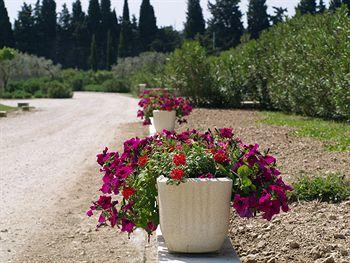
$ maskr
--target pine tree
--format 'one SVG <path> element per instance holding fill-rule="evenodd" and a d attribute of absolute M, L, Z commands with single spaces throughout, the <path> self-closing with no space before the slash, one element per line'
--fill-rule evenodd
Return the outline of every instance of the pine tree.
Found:
<path fill-rule="evenodd" d="M 249 32 L 252 39 L 257 39 L 259 36 L 261 31 L 268 28 L 270 26 L 269 22 L 269 18 L 267 12 L 266 0 L 250 0 L 248 8 L 247 16 L 248 20 L 248 32 Z"/>
<path fill-rule="evenodd" d="M 141 52 L 145 51 L 150 50 L 150 46 L 153 41 L 155 40 L 157 33 L 156 17 L 155 16 L 153 6 L 151 5 L 149 0 L 143 0 L 140 9 L 139 26 L 139 30 L 140 50 Z"/>
<path fill-rule="evenodd" d="M 7 10 L 6 8 L 3 0 L 0 0 L 0 49 L 6 46 L 7 47 L 13 47 L 14 45 L 14 38 L 12 29 Z"/>
<path fill-rule="evenodd" d="M 97 48 L 97 44 L 95 35 L 93 35 L 92 38 L 90 52 L 89 63 L 90 61 L 90 67 L 93 71 L 97 71 L 98 67 L 98 59 Z"/>
<path fill-rule="evenodd" d="M 346 5 L 349 10 L 350 10 L 350 0 L 343 0 L 343 2 L 342 3 Z M 349 14 L 350 14 L 350 13 L 349 12 Z"/>
<path fill-rule="evenodd" d="M 319 3 L 318 7 L 317 8 L 317 13 L 324 13 L 326 10 L 326 6 L 323 0 L 320 0 Z"/>
<path fill-rule="evenodd" d="M 240 0 L 217 0 L 215 4 L 209 3 L 208 7 L 213 17 L 208 21 L 208 30 L 209 34 L 214 35 L 216 40 L 215 45 L 217 48 L 225 50 L 234 47 L 240 43 L 240 39 L 243 34 L 244 30 L 242 20 L 242 13 L 239 9 Z"/>
<path fill-rule="evenodd" d="M 111 34 L 111 30 L 109 30 L 107 34 L 107 39 L 106 56 L 106 68 L 109 69 L 110 69 L 112 64 L 115 62 L 115 58 L 114 56 L 115 52 L 114 51 L 113 40 Z"/>
<path fill-rule="evenodd" d="M 24 3 L 21 9 L 18 14 L 18 16 L 14 24 L 14 35 L 16 43 L 16 48 L 23 52 L 26 52 L 31 54 L 35 54 L 37 41 L 38 41 L 35 36 L 35 18 L 34 18 L 32 6 Z"/>
<path fill-rule="evenodd" d="M 96 37 L 96 35 L 99 33 L 101 20 L 101 12 L 99 2 L 98 0 L 90 0 L 88 10 L 87 20 L 87 24 L 90 34 L 93 35 L 95 34 L 95 39 Z"/>
<path fill-rule="evenodd" d="M 316 0 L 301 0 L 297 7 L 296 6 L 296 11 L 303 15 L 304 14 L 315 14 L 316 12 L 317 5 Z"/>
<path fill-rule="evenodd" d="M 80 0 L 76 0 L 72 5 L 72 24 L 81 23 L 83 23 L 85 19 L 85 15 L 82 9 L 81 1 Z"/>
<path fill-rule="evenodd" d="M 120 35 L 119 42 L 118 54 L 121 58 L 125 57 L 132 56 L 133 52 L 133 47 L 132 49 L 133 41 L 133 35 L 132 26 L 130 20 L 129 9 L 127 0 L 124 0 L 123 15 L 122 19 Z"/>
<path fill-rule="evenodd" d="M 342 0 L 331 0 L 330 3 L 329 10 L 334 11 L 338 8 L 341 7 L 342 3 Z"/>
<path fill-rule="evenodd" d="M 194 39 L 197 34 L 198 34 L 202 35 L 205 31 L 205 22 L 203 16 L 202 9 L 200 5 L 200 0 L 188 0 L 187 9 L 187 15 L 184 32 L 185 32 L 185 37 L 189 39 Z"/>
<path fill-rule="evenodd" d="M 270 19 L 273 25 L 275 25 L 281 22 L 283 22 L 286 16 L 285 14 L 288 10 L 286 8 L 280 7 L 273 7 L 274 11 L 274 14 L 270 16 Z"/>

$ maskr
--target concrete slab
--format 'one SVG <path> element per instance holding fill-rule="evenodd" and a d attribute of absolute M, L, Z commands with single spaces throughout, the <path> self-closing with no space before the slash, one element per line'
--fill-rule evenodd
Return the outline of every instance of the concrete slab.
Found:
<path fill-rule="evenodd" d="M 174 253 L 170 253 L 165 245 L 165 241 L 159 227 L 157 230 L 157 254 L 159 263 L 165 262 L 170 263 L 217 263 L 226 262 L 237 263 L 241 263 L 241 262 L 235 251 L 229 238 L 227 237 L 221 250 L 216 253 L 194 254 Z"/>

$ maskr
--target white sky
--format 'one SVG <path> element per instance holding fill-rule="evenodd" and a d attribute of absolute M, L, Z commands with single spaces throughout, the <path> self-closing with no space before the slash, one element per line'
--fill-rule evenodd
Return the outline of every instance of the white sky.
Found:
<path fill-rule="evenodd" d="M 154 6 L 158 26 L 166 26 L 171 25 L 180 30 L 183 26 L 186 16 L 186 0 L 151 0 L 151 4 Z M 4 0 L 12 23 L 17 16 L 17 14 L 24 2 L 34 5 L 37 0 Z M 294 9 L 300 0 L 267 0 L 267 4 L 269 7 L 269 12 L 272 12 L 272 6 L 280 6 L 288 9 L 289 15 L 294 15 L 295 11 Z M 139 10 L 142 0 L 129 0 L 130 13 L 135 14 L 138 19 L 139 16 Z M 117 15 L 120 16 L 122 13 L 123 4 L 124 0 L 111 0 L 113 8 L 116 8 Z M 61 9 L 62 6 L 65 2 L 71 10 L 71 6 L 74 0 L 56 0 L 58 13 Z M 206 20 L 211 16 L 207 8 L 208 0 L 201 0 L 201 4 L 205 18 Z M 248 0 L 241 0 L 241 10 L 244 14 L 247 10 Z M 87 9 L 89 0 L 81 0 L 85 13 Z M 328 4 L 329 0 L 324 1 Z M 213 2 L 216 0 L 211 0 L 209 1 Z"/>

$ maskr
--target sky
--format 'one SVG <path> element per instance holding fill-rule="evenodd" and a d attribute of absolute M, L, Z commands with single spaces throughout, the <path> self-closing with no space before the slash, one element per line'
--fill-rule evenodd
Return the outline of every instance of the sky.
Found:
<path fill-rule="evenodd" d="M 187 0 L 150 0 L 154 8 L 157 19 L 157 26 L 172 26 L 179 30 L 183 29 L 183 24 L 186 18 L 186 4 Z M 13 22 L 22 6 L 24 2 L 34 5 L 37 0 L 4 0 L 6 6 L 12 23 Z M 267 4 L 269 7 L 268 11 L 272 14 L 272 6 L 284 7 L 288 9 L 288 14 L 292 16 L 295 12 L 295 7 L 299 2 L 301 0 L 267 0 Z M 135 14 L 138 19 L 139 16 L 139 10 L 142 0 L 129 0 L 130 13 Z M 118 16 L 122 15 L 123 4 L 124 0 L 111 0 L 113 8 L 115 8 Z M 73 0 L 56 0 L 58 13 L 61 9 L 62 5 L 66 3 L 71 11 Z M 203 9 L 203 13 L 206 20 L 211 16 L 207 8 L 208 0 L 201 0 L 201 5 Z M 248 0 L 241 0 L 241 10 L 244 14 L 247 10 Z M 85 12 L 87 9 L 89 0 L 81 0 Z M 328 4 L 329 0 L 324 1 Z M 215 0 L 210 0 L 211 2 L 215 2 Z"/>

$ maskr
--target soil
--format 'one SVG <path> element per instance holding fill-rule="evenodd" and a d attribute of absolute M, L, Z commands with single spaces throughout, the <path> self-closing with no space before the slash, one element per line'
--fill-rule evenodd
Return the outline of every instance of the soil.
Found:
<path fill-rule="evenodd" d="M 85 213 L 91 200 L 95 200 L 98 195 L 97 189 L 100 185 L 100 178 L 98 174 L 98 167 L 94 162 L 96 152 L 83 152 L 87 161 L 75 164 L 76 173 L 72 181 L 55 185 L 58 190 L 52 192 L 46 207 L 44 206 L 39 212 L 41 217 L 26 219 L 27 227 L 17 231 L 17 235 L 10 235 L 21 216 L 11 214 L 12 225 L 6 226 L 1 223 L 0 242 L 6 257 L 1 257 L 1 262 L 156 262 L 154 237 L 149 244 L 145 235 L 141 230 L 129 238 L 117 229 L 102 228 L 95 231 L 96 219 L 86 218 Z M 261 219 L 247 220 L 240 219 L 232 212 L 230 234 L 233 245 L 243 262 L 350 262 L 350 200 L 339 204 L 333 204 L 313 202 L 292 204 L 290 212 L 279 215 L 270 222 Z M 178 129 L 193 128 L 203 130 L 216 127 L 232 127 L 246 143 L 259 143 L 262 148 L 270 147 L 272 153 L 276 155 L 286 180 L 291 182 L 302 170 L 311 173 L 337 171 L 349 176 L 348 169 L 350 161 L 350 153 L 327 152 L 321 142 L 307 138 L 298 138 L 289 136 L 290 128 L 269 126 L 257 123 L 259 116 L 255 111 L 197 109 L 191 115 L 187 123 Z M 106 145 L 119 150 L 124 139 L 136 136 L 146 136 L 147 128 L 136 122 L 120 124 L 115 123 L 108 130 L 113 133 L 106 136 L 103 144 L 99 138 L 99 151 Z M 22 207 L 30 211 L 32 203 L 29 199 Z M 41 196 L 40 191 L 36 191 L 31 194 Z M 131 119 L 129 112 L 123 120 Z M 21 236 L 29 237 L 22 242 Z M 42 176 L 49 174 L 46 170 Z M 31 227 L 36 231 L 28 231 Z M 26 194 L 27 199 L 31 195 Z"/>

